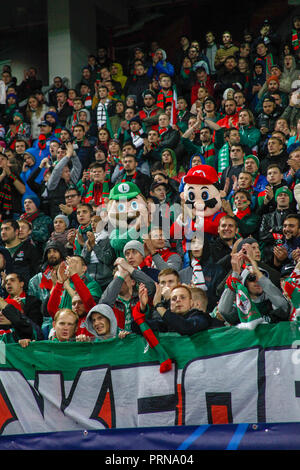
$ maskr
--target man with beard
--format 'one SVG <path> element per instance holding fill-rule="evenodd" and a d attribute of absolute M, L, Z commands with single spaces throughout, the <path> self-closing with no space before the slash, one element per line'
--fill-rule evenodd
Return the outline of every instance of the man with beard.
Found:
<path fill-rule="evenodd" d="M 45 316 L 49 315 L 47 311 L 47 305 L 51 290 L 53 287 L 52 272 L 56 272 L 60 264 L 65 258 L 65 251 L 64 246 L 57 242 L 50 241 L 47 244 L 44 251 L 42 263 L 41 270 L 30 279 L 28 286 L 28 294 L 36 297 L 41 300 L 42 304 L 42 311 Z"/>
<path fill-rule="evenodd" d="M 292 264 L 296 264 L 300 259 L 300 221 L 299 214 L 288 214 L 284 221 L 282 230 L 283 234 L 283 243 L 274 247 L 274 265 L 279 269 L 284 265 L 294 263 Z"/>
<path fill-rule="evenodd" d="M 122 161 L 124 168 L 114 183 L 117 184 L 123 182 L 128 182 L 130 181 L 136 184 L 139 188 L 142 194 L 147 197 L 149 193 L 149 189 L 151 182 L 151 178 L 137 169 L 138 163 L 135 155 L 131 155 L 127 154 L 127 155 L 123 157 Z"/>

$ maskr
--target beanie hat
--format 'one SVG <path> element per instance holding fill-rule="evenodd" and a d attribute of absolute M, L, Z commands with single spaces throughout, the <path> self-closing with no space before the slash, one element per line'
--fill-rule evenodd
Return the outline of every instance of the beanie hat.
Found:
<path fill-rule="evenodd" d="M 273 80 L 277 82 L 278 84 L 279 82 L 279 80 L 277 76 L 275 75 L 270 75 L 272 76 L 268 77 L 267 82 L 268 83 Z"/>
<path fill-rule="evenodd" d="M 241 251 L 242 248 L 244 244 L 250 244 L 250 245 L 254 243 L 257 243 L 257 240 L 251 237 L 250 237 L 243 239 L 238 243 L 237 248 L 237 252 Z"/>
<path fill-rule="evenodd" d="M 67 216 L 63 214 L 59 214 L 54 218 L 53 222 L 54 222 L 58 219 L 62 219 L 65 223 L 67 229 L 69 226 L 69 220 Z"/>
<path fill-rule="evenodd" d="M 132 240 L 128 242 L 127 242 L 123 250 L 124 257 L 126 252 L 126 251 L 130 249 L 134 249 L 137 250 L 144 258 L 145 254 L 144 247 L 142 243 L 136 240 Z"/>
<path fill-rule="evenodd" d="M 23 197 L 23 207 L 24 205 L 25 200 L 29 199 L 29 200 L 33 201 L 37 208 L 39 208 L 40 204 L 40 200 L 37 195 L 33 194 L 26 195 L 26 193 Z"/>
<path fill-rule="evenodd" d="M 256 156 L 252 154 L 248 155 L 244 157 L 244 162 L 245 164 L 246 160 L 250 159 L 254 160 L 258 168 L 259 168 L 260 164 L 260 162 L 257 156 Z"/>
<path fill-rule="evenodd" d="M 294 201 L 293 200 L 293 195 L 290 189 L 286 186 L 281 186 L 283 187 L 278 188 L 275 193 L 275 200 L 276 200 L 279 194 L 282 193 L 286 193 L 289 197 L 290 202 Z"/>

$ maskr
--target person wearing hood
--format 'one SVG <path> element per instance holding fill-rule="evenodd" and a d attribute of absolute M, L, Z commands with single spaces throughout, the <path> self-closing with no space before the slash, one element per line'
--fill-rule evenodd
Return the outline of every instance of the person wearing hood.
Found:
<path fill-rule="evenodd" d="M 44 316 L 49 317 L 49 314 L 47 310 L 47 305 L 51 291 L 54 285 L 53 280 L 57 277 L 52 275 L 56 273 L 61 262 L 65 260 L 66 256 L 66 250 L 64 246 L 58 242 L 50 240 L 46 245 L 43 253 L 41 266 L 39 272 L 38 272 L 30 278 L 28 285 L 28 295 L 33 295 L 42 301 L 42 311 Z"/>
<path fill-rule="evenodd" d="M 32 225 L 32 229 L 31 238 L 41 252 L 43 251 L 44 247 L 50 236 L 53 226 L 53 222 L 50 216 L 47 215 L 40 211 L 40 201 L 38 197 L 34 195 L 25 194 L 23 197 L 23 203 L 24 213 L 20 217 L 21 220 L 25 220 L 29 221 Z"/>
<path fill-rule="evenodd" d="M 127 76 L 125 76 L 123 72 L 123 68 L 121 64 L 116 62 L 113 62 L 110 67 L 111 77 L 114 81 L 116 81 L 120 82 L 122 89 L 123 90 L 127 81 Z"/>
<path fill-rule="evenodd" d="M 52 125 L 52 131 L 56 137 L 57 138 L 59 139 L 60 138 L 60 134 L 62 127 L 61 122 L 60 124 L 59 119 L 57 113 L 54 111 L 47 111 L 44 116 L 44 120 L 48 122 Z"/>
<path fill-rule="evenodd" d="M 160 48 L 158 48 L 155 52 L 152 59 L 152 63 L 148 69 L 147 74 L 149 78 L 155 77 L 158 79 L 161 73 L 162 74 L 166 74 L 171 77 L 173 77 L 175 72 L 174 66 L 169 62 L 167 60 L 167 56 L 166 51 Z"/>
<path fill-rule="evenodd" d="M 218 304 L 218 311 L 224 319 L 230 325 L 236 325 L 240 328 L 252 329 L 261 323 L 276 323 L 282 321 L 288 321 L 289 317 L 290 307 L 280 288 L 275 286 L 268 276 L 268 273 L 260 268 L 257 263 L 252 257 L 248 249 L 245 246 L 240 252 L 233 255 L 231 260 L 232 268 L 232 274 L 227 278 L 226 287 L 222 295 Z M 248 305 L 251 309 L 246 312 L 245 310 Z M 241 284 L 246 289 L 240 288 Z M 246 267 L 242 267 L 246 262 Z M 244 298 L 244 303 L 241 302 Z"/>
<path fill-rule="evenodd" d="M 252 175 L 252 184 L 253 190 L 259 193 L 265 190 L 266 187 L 268 183 L 268 181 L 266 177 L 260 173 L 259 169 L 260 165 L 260 161 L 256 155 L 250 154 L 251 155 L 246 155 L 244 158 L 244 170 Z"/>
<path fill-rule="evenodd" d="M 17 109 L 9 119 L 7 123 L 9 127 L 6 133 L 4 138 L 6 145 L 10 148 L 15 151 L 16 140 L 20 138 L 24 139 L 26 142 L 30 137 L 30 126 L 24 122 L 24 118 L 22 114 Z"/>
<path fill-rule="evenodd" d="M 114 311 L 109 305 L 102 303 L 98 304 L 90 310 L 84 323 L 84 325 L 88 332 L 92 334 L 93 336 L 91 340 L 97 342 L 109 339 L 116 338 L 118 330 L 117 322 Z"/>
<path fill-rule="evenodd" d="M 177 161 L 176 154 L 174 150 L 170 148 L 164 148 L 162 152 L 161 153 L 161 159 L 163 167 L 164 172 L 166 173 L 169 178 L 172 178 L 180 182 L 183 175 L 182 172 L 178 174 Z"/>

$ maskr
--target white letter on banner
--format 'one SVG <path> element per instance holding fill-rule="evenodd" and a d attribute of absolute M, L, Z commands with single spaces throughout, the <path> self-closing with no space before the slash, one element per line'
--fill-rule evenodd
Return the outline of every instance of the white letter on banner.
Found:
<path fill-rule="evenodd" d="M 258 352 L 257 348 L 237 353 L 227 354 L 221 356 L 209 357 L 195 360 L 188 364 L 184 370 L 182 376 L 182 388 L 184 403 L 184 425 L 217 424 L 225 423 L 227 418 L 227 422 L 239 423 L 244 422 L 257 422 L 257 416 L 258 384 L 257 382 L 258 364 Z"/>
<path fill-rule="evenodd" d="M 38 373 L 38 383 L 37 387 L 40 394 L 44 398 L 45 416 L 45 421 L 48 425 L 50 429 L 55 429 L 55 431 L 87 428 L 88 429 L 104 429 L 105 427 L 101 422 L 96 419 L 90 419 L 94 409 L 108 369 L 106 368 L 92 368 L 94 369 L 81 370 L 73 381 L 60 383 L 61 377 L 50 373 Z M 65 403 L 64 412 L 61 411 L 62 403 Z M 71 392 L 65 390 L 68 385 Z"/>
<path fill-rule="evenodd" d="M 116 369 L 112 369 L 111 371 L 116 411 L 116 427 L 121 428 L 155 426 L 171 426 L 175 425 L 176 410 L 175 377 L 175 367 L 173 363 L 172 370 L 165 373 L 160 373 L 159 368 L 159 364 Z"/>
<path fill-rule="evenodd" d="M 295 348 L 288 349 L 270 350 L 265 351 L 265 361 L 266 389 L 265 393 L 266 397 L 266 422 L 295 422 L 300 421 L 300 364 L 294 360 Z"/>

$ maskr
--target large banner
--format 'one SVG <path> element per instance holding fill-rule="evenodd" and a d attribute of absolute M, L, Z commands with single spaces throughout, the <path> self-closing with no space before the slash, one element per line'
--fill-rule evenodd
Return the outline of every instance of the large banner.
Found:
<path fill-rule="evenodd" d="M 0 434 L 4 435 L 57 432 L 83 430 L 99 430 L 128 428 L 213 425 L 218 424 L 300 422 L 300 349 L 299 323 L 284 322 L 276 325 L 260 325 L 253 331 L 242 331 L 234 327 L 222 328 L 202 332 L 191 337 L 182 337 L 176 334 L 162 334 L 158 336 L 173 362 L 171 371 L 160 373 L 159 362 L 154 350 L 149 348 L 143 337 L 129 334 L 124 340 L 114 339 L 98 343 L 53 343 L 48 341 L 31 343 L 25 350 L 17 344 L 6 345 L 5 355 L 1 350 L 0 379 Z"/>

